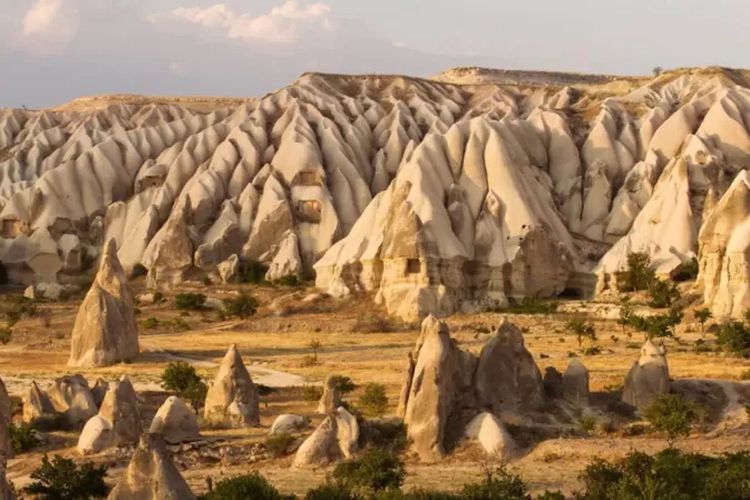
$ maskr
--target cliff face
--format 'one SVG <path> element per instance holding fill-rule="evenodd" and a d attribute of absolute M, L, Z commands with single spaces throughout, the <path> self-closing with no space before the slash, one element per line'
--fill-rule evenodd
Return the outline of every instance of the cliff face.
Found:
<path fill-rule="evenodd" d="M 0 258 L 14 282 L 51 281 L 60 273 L 77 273 L 84 255 L 97 256 L 104 241 L 114 239 L 126 273 L 144 265 L 152 287 L 170 286 L 216 270 L 217 265 L 234 255 L 269 265 L 269 280 L 286 274 L 315 278 L 319 288 L 337 296 L 371 290 L 390 312 L 406 317 L 494 307 L 524 296 L 551 296 L 584 283 L 581 273 L 597 273 L 604 288 L 611 274 L 624 266 L 629 251 L 648 251 L 659 273 L 672 273 L 681 263 L 699 257 L 707 299 L 718 314 L 735 313 L 745 305 L 725 304 L 748 279 L 735 262 L 744 249 L 718 255 L 720 244 L 704 226 L 736 177 L 750 165 L 750 92 L 740 72 L 712 68 L 669 72 L 652 80 L 598 76 L 468 69 L 446 73 L 433 80 L 388 76 L 305 75 L 292 85 L 254 101 L 202 100 L 199 107 L 176 99 L 150 102 L 147 98 L 89 99 L 51 111 L 0 110 Z M 727 268 L 725 279 L 703 268 Z M 604 254 L 583 249 L 610 248 Z"/>

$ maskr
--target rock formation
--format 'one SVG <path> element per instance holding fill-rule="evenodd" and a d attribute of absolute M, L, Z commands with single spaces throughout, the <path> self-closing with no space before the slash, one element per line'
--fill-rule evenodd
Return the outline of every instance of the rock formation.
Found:
<path fill-rule="evenodd" d="M 498 414 L 504 411 L 531 411 L 540 409 L 544 403 L 544 386 L 542 376 L 531 354 L 525 347 L 522 332 L 514 325 L 504 319 L 495 334 L 482 348 L 475 377 L 478 396 L 480 400 L 480 404 Z"/>
<path fill-rule="evenodd" d="M 46 392 L 41 389 L 35 381 L 32 381 L 28 389 L 23 396 L 23 421 L 30 424 L 33 424 L 54 418 L 56 414 L 55 409 L 52 405 Z"/>
<path fill-rule="evenodd" d="M 97 275 L 78 312 L 71 338 L 71 355 L 69 361 L 69 366 L 84 367 L 105 366 L 134 359 L 139 353 L 138 339 L 133 296 L 126 283 L 126 278 L 117 256 L 117 249 L 114 240 L 110 240 L 105 247 Z"/>
<path fill-rule="evenodd" d="M 648 339 L 641 349 L 640 357 L 628 373 L 623 390 L 622 397 L 623 401 L 641 410 L 645 408 L 658 397 L 670 391 L 670 380 L 665 347 L 656 345 Z"/>
<path fill-rule="evenodd" d="M 269 432 L 271 434 L 291 433 L 298 432 L 307 428 L 309 424 L 309 419 L 300 415 L 286 414 L 281 414 L 274 421 Z"/>
<path fill-rule="evenodd" d="M 338 393 L 338 389 L 336 385 L 336 379 L 334 375 L 329 375 L 326 379 L 323 387 L 323 391 L 317 407 L 316 412 L 320 414 L 328 414 L 336 410 L 341 403 L 340 397 Z"/>
<path fill-rule="evenodd" d="M 0 379 L 0 452 L 6 459 L 13 458 L 14 454 L 12 442 L 9 430 L 9 426 L 12 422 L 12 412 L 11 401 L 4 382 Z M 2 486 L 2 482 L 0 480 L 0 487 Z"/>
<path fill-rule="evenodd" d="M 238 279 L 240 271 L 240 260 L 236 253 L 232 255 L 222 262 L 217 265 L 217 271 L 222 282 L 225 284 L 233 282 Z"/>
<path fill-rule="evenodd" d="M 6 477 L 7 463 L 8 459 L 12 457 L 12 448 L 8 449 L 5 445 L 4 448 L 0 450 L 0 500 L 15 500 L 15 495 L 11 489 Z M 8 428 L 9 422 L 4 418 L 0 418 L 0 435 L 4 440 L 10 436 L 10 432 Z M 7 444 L 10 444 L 9 439 Z"/>
<path fill-rule="evenodd" d="M 409 383 L 409 387 L 404 422 L 407 426 L 408 436 L 412 441 L 412 448 L 423 461 L 434 461 L 445 456 L 445 437 L 447 424 L 452 411 L 471 386 L 471 379 L 476 361 L 471 355 L 460 350 L 450 337 L 447 325 L 430 316 L 423 321 L 417 352 L 413 378 Z"/>
<path fill-rule="evenodd" d="M 183 400 L 174 396 L 170 396 L 161 406 L 154 417 L 150 426 L 149 433 L 156 434 L 161 434 L 166 442 L 172 444 L 177 444 L 188 441 L 192 441 L 200 438 L 200 431 L 195 413 L 185 404 Z"/>
<path fill-rule="evenodd" d="M 477 441 L 485 452 L 490 456 L 502 460 L 510 458 L 517 450 L 517 446 L 502 422 L 492 414 L 486 412 L 480 414 L 473 418 L 467 426 L 464 432 L 465 437 Z"/>
<path fill-rule="evenodd" d="M 108 500 L 191 500 L 196 498 L 174 464 L 165 444 L 163 437 L 158 434 L 143 434 L 124 475 L 108 496 Z"/>
<path fill-rule="evenodd" d="M 431 80 L 394 76 L 305 75 L 287 87 L 256 100 L 222 101 L 213 110 L 113 97 L 105 108 L 86 99 L 72 103 L 75 110 L 0 110 L 0 257 L 12 281 L 26 284 L 56 281 L 58 273 L 77 274 L 84 255 L 96 256 L 103 241 L 116 240 L 118 257 L 128 274 L 145 266 L 151 287 L 168 286 L 218 272 L 230 277 L 237 260 L 256 261 L 268 267 L 267 279 L 314 276 L 320 289 L 338 297 L 367 290 L 392 314 L 408 318 L 494 308 L 527 296 L 551 297 L 567 289 L 584 295 L 613 286 L 611 276 L 625 265 L 628 252 L 647 251 L 658 274 L 670 274 L 697 256 L 707 299 L 716 314 L 738 316 L 746 303 L 742 256 L 744 228 L 735 223 L 722 228 L 717 219 L 743 220 L 743 210 L 730 214 L 726 210 L 750 161 L 750 136 L 744 117 L 750 110 L 750 91 L 743 77 L 726 68 L 675 69 L 654 79 L 535 75 L 531 86 L 512 79 L 454 71 Z M 718 202 L 726 199 L 718 213 L 709 221 Z"/>
<path fill-rule="evenodd" d="M 46 395 L 54 411 L 62 417 L 67 425 L 76 427 L 83 424 L 96 414 L 98 410 L 92 394 L 87 382 L 83 376 L 76 374 L 77 375 L 64 376 L 56 379 L 48 390 Z"/>
<path fill-rule="evenodd" d="M 565 401 L 579 408 L 586 408 L 589 404 L 589 373 L 587 369 L 580 360 L 574 358 L 569 364 L 562 377 L 562 396 Z"/>
<path fill-rule="evenodd" d="M 87 421 L 80 435 L 77 448 L 80 453 L 85 455 L 99 452 L 110 447 L 136 444 L 142 433 L 141 418 L 135 390 L 127 377 L 122 377 L 119 381 L 112 383 L 104 398 L 98 414 Z"/>
<path fill-rule="evenodd" d="M 225 424 L 234 427 L 259 426 L 260 419 L 258 391 L 249 374 L 235 345 L 232 345 L 223 359 L 216 377 L 208 390 L 205 402 L 204 417 L 209 422 Z"/>
<path fill-rule="evenodd" d="M 109 382 L 101 378 L 98 378 L 95 383 L 91 390 L 95 403 L 97 407 L 101 407 L 103 401 L 109 389 Z"/>
<path fill-rule="evenodd" d="M 356 418 L 343 408 L 340 407 L 326 417 L 310 436 L 301 444 L 296 453 L 293 463 L 294 467 L 321 466 L 342 458 L 350 458 L 356 450 L 359 437 L 359 426 Z"/>

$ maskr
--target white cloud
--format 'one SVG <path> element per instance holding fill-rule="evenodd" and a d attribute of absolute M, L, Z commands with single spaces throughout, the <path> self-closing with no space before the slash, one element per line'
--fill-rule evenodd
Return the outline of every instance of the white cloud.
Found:
<path fill-rule="evenodd" d="M 302 32 L 312 30 L 332 31 L 334 24 L 330 15 L 331 9 L 323 3 L 302 4 L 296 0 L 288 0 L 282 4 L 259 16 L 253 16 L 248 13 L 239 13 L 222 3 L 203 8 L 199 7 L 181 7 L 167 13 L 149 17 L 149 21 L 156 22 L 165 18 L 177 19 L 207 28 L 221 28 L 226 30 L 227 37 L 231 39 L 245 40 L 275 44 L 289 44 L 298 40 Z"/>
<path fill-rule="evenodd" d="M 37 0 L 26 13 L 23 20 L 23 36 L 35 43 L 37 49 L 47 52 L 57 50 L 72 40 L 76 34 L 79 22 L 79 13 L 75 4 L 70 0 Z"/>
<path fill-rule="evenodd" d="M 183 77 L 187 75 L 188 73 L 187 67 L 183 63 L 177 62 L 171 62 L 168 67 L 170 73 L 176 76 Z"/>

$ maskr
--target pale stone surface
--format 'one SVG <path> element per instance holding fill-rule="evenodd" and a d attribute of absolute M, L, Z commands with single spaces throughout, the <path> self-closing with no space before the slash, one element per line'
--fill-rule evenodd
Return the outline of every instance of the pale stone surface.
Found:
<path fill-rule="evenodd" d="M 154 417 L 150 426 L 149 433 L 161 434 L 166 442 L 172 444 L 177 444 L 188 441 L 192 441 L 200 438 L 200 431 L 195 413 L 187 406 L 183 400 L 175 396 L 170 396 L 161 406 Z"/>
<path fill-rule="evenodd" d="M 117 252 L 114 240 L 110 240 L 106 245 L 95 280 L 80 307 L 76 319 L 71 338 L 71 353 L 68 366 L 84 367 L 105 366 L 134 359 L 139 353 L 138 337 L 133 296 L 126 282 L 126 277 L 117 257 Z"/>
<path fill-rule="evenodd" d="M 465 428 L 464 437 L 475 440 L 479 443 L 484 451 L 490 456 L 499 459 L 507 459 L 512 457 L 517 450 L 517 446 L 502 422 L 491 413 L 484 412 L 479 414 L 473 418 Z"/>
<path fill-rule="evenodd" d="M 623 401 L 642 410 L 660 396 L 669 392 L 670 385 L 669 372 L 665 346 L 658 346 L 649 340 L 642 346 L 639 360 L 633 365 L 626 378 L 622 396 Z"/>
<path fill-rule="evenodd" d="M 310 467 L 321 466 L 343 458 L 351 458 L 356 450 L 360 432 L 357 419 L 342 407 L 339 407 L 321 422 L 312 434 L 301 444 L 296 453 L 293 463 L 294 467 Z"/>
<path fill-rule="evenodd" d="M 148 433 L 142 436 L 139 443 L 123 476 L 108 496 L 108 500 L 193 500 L 195 496 L 174 464 L 161 435 Z"/>
<path fill-rule="evenodd" d="M 60 414 L 68 425 L 75 426 L 83 424 L 90 418 L 97 413 L 97 407 L 90 389 L 87 382 L 82 375 L 77 374 L 75 375 L 61 377 L 55 380 L 47 392 L 48 399 L 56 413 Z"/>
<path fill-rule="evenodd" d="M 293 433 L 298 432 L 307 428 L 309 424 L 309 419 L 301 415 L 287 414 L 281 414 L 274 421 L 268 434 Z"/>
<path fill-rule="evenodd" d="M 318 403 L 316 412 L 320 414 L 328 414 L 336 410 L 336 409 L 341 403 L 337 388 L 335 384 L 335 375 L 329 375 L 326 379 L 323 388 L 323 393 Z"/>
<path fill-rule="evenodd" d="M 218 265 L 217 270 L 221 280 L 225 284 L 233 282 L 238 279 L 240 270 L 240 262 L 237 254 L 233 254 Z"/>
<path fill-rule="evenodd" d="M 574 358 L 569 364 L 562 377 L 562 396 L 564 400 L 571 404 L 580 408 L 586 408 L 589 404 L 589 373 L 587 369 L 580 360 Z"/>
<path fill-rule="evenodd" d="M 207 421 L 237 427 L 259 426 L 260 419 L 258 391 L 243 362 L 236 345 L 232 345 L 225 355 L 215 379 L 208 389 L 204 410 L 204 417 Z"/>
<path fill-rule="evenodd" d="M 32 381 L 28 389 L 23 396 L 23 421 L 30 424 L 45 419 L 55 416 L 55 409 L 52 405 L 46 392 L 41 389 L 35 381 Z"/>

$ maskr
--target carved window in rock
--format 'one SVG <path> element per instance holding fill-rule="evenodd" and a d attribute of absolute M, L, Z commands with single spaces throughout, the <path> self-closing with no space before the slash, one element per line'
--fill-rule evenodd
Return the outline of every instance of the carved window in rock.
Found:
<path fill-rule="evenodd" d="M 296 211 L 299 218 L 306 222 L 319 223 L 321 220 L 322 207 L 320 202 L 316 200 L 299 200 L 296 204 Z"/>
<path fill-rule="evenodd" d="M 294 184 L 300 186 L 318 186 L 322 185 L 322 176 L 318 172 L 312 171 L 303 171 L 298 173 Z"/>
<path fill-rule="evenodd" d="M 419 274 L 421 270 L 421 264 L 419 259 L 415 258 L 407 259 L 405 269 L 405 274 Z"/>

